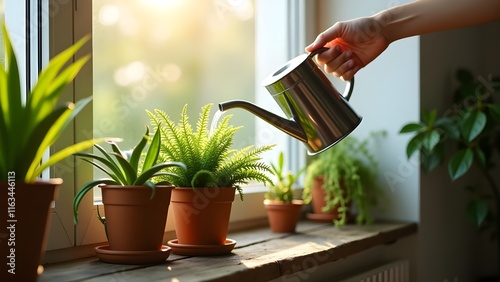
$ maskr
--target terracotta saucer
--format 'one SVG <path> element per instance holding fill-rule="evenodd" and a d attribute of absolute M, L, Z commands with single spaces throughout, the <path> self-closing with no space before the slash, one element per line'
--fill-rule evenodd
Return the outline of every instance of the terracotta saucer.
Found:
<path fill-rule="evenodd" d="M 306 215 L 307 219 L 318 222 L 327 223 L 332 223 L 333 221 L 336 217 L 337 216 L 333 214 L 323 213 L 307 213 Z"/>
<path fill-rule="evenodd" d="M 169 256 L 172 250 L 170 247 L 163 245 L 161 250 L 149 251 L 122 251 L 110 250 L 108 245 L 103 245 L 95 248 L 96 255 L 101 261 L 109 263 L 122 264 L 135 264 L 139 265 L 146 264 L 157 264 L 164 263 Z"/>
<path fill-rule="evenodd" d="M 225 244 L 221 245 L 195 245 L 179 244 L 177 239 L 168 241 L 168 246 L 172 248 L 173 253 L 180 255 L 191 256 L 203 256 L 220 255 L 229 254 L 234 248 L 236 244 L 236 241 L 231 239 L 226 239 Z"/>

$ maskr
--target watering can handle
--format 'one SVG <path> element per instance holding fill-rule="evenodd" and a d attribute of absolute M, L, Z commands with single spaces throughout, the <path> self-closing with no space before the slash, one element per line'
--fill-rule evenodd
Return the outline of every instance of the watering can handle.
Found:
<path fill-rule="evenodd" d="M 346 81 L 346 85 L 343 95 L 345 99 L 349 101 L 350 98 L 352 94 L 354 85 L 354 77 L 351 78 L 353 79 Z M 308 55 L 311 57 L 312 57 L 316 55 L 325 51 L 329 50 L 329 48 L 323 47 L 320 48 L 315 50 Z"/>

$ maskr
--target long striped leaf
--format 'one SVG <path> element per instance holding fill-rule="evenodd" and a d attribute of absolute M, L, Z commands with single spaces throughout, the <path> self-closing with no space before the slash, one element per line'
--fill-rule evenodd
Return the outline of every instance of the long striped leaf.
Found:
<path fill-rule="evenodd" d="M 142 152 L 145 147 L 147 143 L 147 138 L 149 135 L 149 128 L 150 127 L 146 126 L 146 131 L 143 137 L 136 147 L 134 148 L 130 157 L 130 163 L 134 170 L 138 172 L 139 166 L 139 162 Z"/>
<path fill-rule="evenodd" d="M 158 157 L 160 149 L 160 145 L 161 141 L 160 132 L 161 131 L 157 130 L 153 138 L 145 158 L 143 166 L 143 170 L 146 170 L 152 167 L 155 163 Z"/>

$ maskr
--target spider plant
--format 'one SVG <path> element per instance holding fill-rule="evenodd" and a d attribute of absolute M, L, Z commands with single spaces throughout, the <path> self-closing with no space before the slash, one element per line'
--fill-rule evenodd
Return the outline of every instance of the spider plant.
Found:
<path fill-rule="evenodd" d="M 82 158 L 82 160 L 92 165 L 105 173 L 110 178 L 104 178 L 91 181 L 83 185 L 81 189 L 75 196 L 73 206 L 75 224 L 77 223 L 78 209 L 80 203 L 85 194 L 91 190 L 96 186 L 102 185 L 140 186 L 143 185 L 150 187 L 152 191 L 151 198 L 154 197 L 155 187 L 162 184 L 171 184 L 163 181 L 157 182 L 153 182 L 153 178 L 160 176 L 168 176 L 175 180 L 178 176 L 171 172 L 161 171 L 168 167 L 177 167 L 181 171 L 185 170 L 186 166 L 180 162 L 162 162 L 156 163 L 159 155 L 161 142 L 160 132 L 156 131 L 142 161 L 141 157 L 149 139 L 149 127 L 146 127 L 146 131 L 139 143 L 132 150 L 121 150 L 116 142 L 112 140 L 106 141 L 112 147 L 112 152 L 108 152 L 98 144 L 93 145 L 103 156 L 90 153 L 77 153 L 74 155 Z M 100 217 L 101 222 L 105 223 L 103 218 Z"/>
<path fill-rule="evenodd" d="M 266 199 L 274 201 L 280 201 L 286 203 L 290 203 L 294 199 L 293 186 L 300 176 L 306 169 L 306 167 L 303 168 L 296 173 L 295 174 L 291 171 L 284 171 L 284 153 L 280 151 L 277 164 L 273 163 L 271 165 L 272 173 L 276 179 L 273 183 L 269 185 L 269 189 L 265 196 Z"/>

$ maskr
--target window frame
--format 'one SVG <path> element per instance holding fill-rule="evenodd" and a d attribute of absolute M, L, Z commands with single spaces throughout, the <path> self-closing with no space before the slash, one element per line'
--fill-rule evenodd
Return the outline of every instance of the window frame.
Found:
<path fill-rule="evenodd" d="M 92 251 L 91 247 L 106 241 L 104 230 L 96 215 L 96 207 L 90 192 L 81 202 L 79 212 L 79 224 L 73 225 L 72 198 L 82 185 L 88 181 L 93 172 L 91 166 L 79 164 L 75 158 L 68 158 L 56 166 L 51 171 L 51 177 L 61 177 L 65 180 L 59 192 L 59 197 L 53 210 L 46 260 L 52 262 L 77 258 Z M 269 111 L 282 115 L 280 108 L 260 84 L 264 77 L 279 65 L 304 52 L 306 30 L 314 27 L 306 26 L 307 18 L 314 12 L 314 4 L 301 0 L 279 0 L 273 1 L 255 0 L 257 27 L 267 35 L 256 38 L 256 50 L 266 50 L 265 54 L 260 52 L 256 53 L 256 104 L 265 105 Z M 49 33 L 48 37 L 50 57 L 60 52 L 84 36 L 92 33 L 92 1 L 39 0 L 47 3 Z M 261 219 L 265 219 L 266 215 L 263 203 L 265 187 L 243 187 L 246 196 L 243 203 L 236 197 L 232 209 L 230 229 L 245 227 L 256 222 L 262 223 Z M 282 144 L 287 157 L 288 167 L 295 171 L 306 164 L 306 153 L 304 145 L 256 117 L 257 132 L 267 138 L 272 135 L 273 143 Z M 54 151 L 73 143 L 92 138 L 92 107 L 87 107 L 75 120 L 74 125 L 54 147 Z M 77 101 L 92 94 L 92 61 L 90 60 L 85 66 L 71 85 L 66 88 L 63 99 L 70 101 Z M 79 57 L 92 52 L 92 41 L 90 40 L 75 57 L 75 61 Z M 281 25 L 266 23 L 270 20 L 276 20 L 276 11 L 284 11 L 280 19 Z M 279 151 L 275 150 L 262 156 L 267 160 L 274 161 Z M 173 231 L 172 219 L 168 217 L 166 231 Z M 85 251 L 66 251 L 81 249 L 85 247 Z M 214 0 L 214 5 L 222 2 Z M 258 135 L 255 145 L 259 145 Z M 276 40 L 279 33 L 280 40 Z"/>

